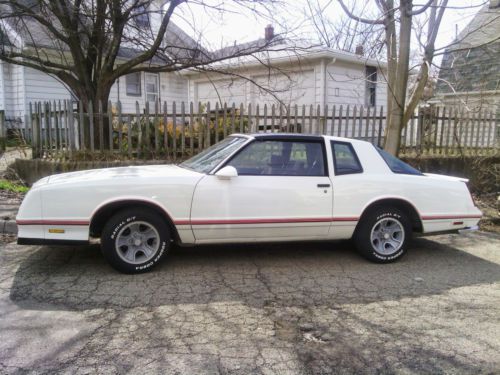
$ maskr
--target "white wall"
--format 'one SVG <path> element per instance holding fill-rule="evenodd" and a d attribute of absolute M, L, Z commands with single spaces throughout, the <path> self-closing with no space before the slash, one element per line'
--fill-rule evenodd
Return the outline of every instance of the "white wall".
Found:
<path fill-rule="evenodd" d="M 189 90 L 189 100 L 203 103 L 210 102 L 212 108 L 218 102 L 231 104 L 235 102 L 238 107 L 241 102 L 246 106 L 250 104 L 270 104 L 278 102 L 275 97 L 258 86 L 263 86 L 273 91 L 276 96 L 286 104 L 312 106 L 327 104 L 331 109 L 333 105 L 365 105 L 366 88 L 365 79 L 365 65 L 356 64 L 339 61 L 331 63 L 326 59 L 312 64 L 304 64 L 299 67 L 285 67 L 282 73 L 274 71 L 271 75 L 266 67 L 248 69 L 239 73 L 256 82 L 257 86 L 248 80 L 237 78 L 228 78 L 222 75 L 211 75 L 209 79 L 203 75 L 190 75 Z M 377 75 L 378 79 L 376 97 L 376 106 L 385 106 L 387 91 L 384 76 L 378 69 Z"/>
<path fill-rule="evenodd" d="M 246 106 L 250 104 L 272 104 L 281 101 L 287 104 L 315 104 L 316 96 L 315 68 L 311 64 L 300 69 L 288 67 L 287 71 L 279 72 L 275 70 L 270 72 L 266 67 L 256 68 L 241 73 L 248 79 L 220 75 L 202 76 L 192 76 L 189 83 L 189 100 L 196 103 L 200 102 L 205 103 L 210 102 L 212 108 L 218 103 L 232 105 L 233 101 L 238 106 L 242 103 Z"/>
<path fill-rule="evenodd" d="M 205 81 L 195 82 L 193 88 L 194 92 L 192 101 L 206 103 L 210 102 L 212 108 L 215 108 L 216 103 L 230 103 L 234 102 L 238 105 L 243 102 L 244 103 L 250 100 L 250 94 L 247 89 L 247 82 L 242 79 L 234 78 L 236 79 L 219 79 L 214 82 L 210 81 Z"/>
<path fill-rule="evenodd" d="M 345 62 L 337 61 L 328 65 L 326 73 L 327 79 L 326 102 L 330 105 L 361 105 L 365 106 L 366 91 L 365 66 L 358 64 L 350 64 Z M 377 72 L 376 103 L 377 107 L 386 105 L 387 86 L 384 77 L 379 68 Z"/>
<path fill-rule="evenodd" d="M 70 92 L 62 82 L 47 74 L 31 68 L 24 67 L 24 75 L 25 91 L 23 107 L 26 111 L 26 113 L 29 113 L 29 103 L 44 101 L 55 101 L 72 99 L 71 98 Z"/>
<path fill-rule="evenodd" d="M 24 67 L 17 65 L 3 63 L 3 68 L 4 102 L 5 114 L 7 118 L 18 118 L 22 119 L 24 115 L 24 92 L 23 75 Z"/>
<path fill-rule="evenodd" d="M 4 109 L 7 117 L 11 119 L 17 119 L 24 121 L 25 116 L 29 111 L 29 103 L 37 101 L 60 100 L 71 98 L 69 92 L 60 82 L 44 73 L 33 69 L 18 65 L 9 64 L 3 62 L 1 66 L 0 83 L 0 109 Z"/>
<path fill-rule="evenodd" d="M 29 112 L 29 103 L 41 101 L 54 101 L 71 99 L 71 95 L 66 86 L 53 77 L 34 69 L 2 62 L 0 66 L 0 108 L 5 110 L 6 117 L 18 119 L 24 121 L 25 117 Z M 187 79 L 175 73 L 160 73 L 159 94 L 161 101 L 167 101 L 170 107 L 172 101 L 187 101 Z M 111 89 L 110 100 L 115 104 L 119 97 L 122 103 L 122 112 L 127 113 L 136 113 L 135 104 L 138 100 L 142 112 L 145 105 L 145 86 L 144 73 L 141 73 L 142 77 L 141 84 L 142 88 L 140 97 L 126 95 L 125 77 L 120 77 L 120 83 L 115 83 Z"/>
<path fill-rule="evenodd" d="M 308 105 L 317 103 L 316 96 L 317 89 L 316 85 L 314 69 L 305 69 L 300 71 L 287 73 L 287 75 L 277 73 L 270 75 L 262 75 L 253 77 L 260 87 L 251 84 L 253 103 L 257 104 L 272 103 L 278 103 L 277 98 L 286 104 L 295 105 L 300 105 L 304 104 Z M 266 89 L 271 91 L 271 93 L 267 92 Z"/>

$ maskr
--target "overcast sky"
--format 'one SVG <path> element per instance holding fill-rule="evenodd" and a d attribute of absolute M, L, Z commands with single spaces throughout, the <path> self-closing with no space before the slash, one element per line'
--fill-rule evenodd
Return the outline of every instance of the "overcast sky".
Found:
<path fill-rule="evenodd" d="M 271 22 L 271 18 L 275 18 L 274 22 L 277 33 L 281 31 L 280 24 L 284 24 L 291 31 L 295 31 L 296 35 L 304 36 L 311 35 L 310 19 L 306 16 L 306 0 L 293 0 L 283 1 L 285 5 L 267 12 L 261 9 L 262 14 L 258 15 L 239 6 L 233 6 L 231 1 L 224 0 L 231 12 L 220 12 L 191 4 L 183 8 L 181 13 L 173 20 L 181 25 L 194 24 L 197 32 L 202 32 L 205 45 L 209 44 L 211 48 L 232 44 L 236 41 L 239 43 L 256 39 L 263 36 L 265 26 Z M 437 41 L 437 48 L 444 46 L 453 41 L 457 27 L 459 33 L 483 5 L 490 2 L 486 0 L 449 0 L 449 7 L 446 11 Z M 334 19 L 340 15 L 342 11 L 334 0 L 329 8 L 328 15 L 330 19 Z M 208 4 L 218 4 L 222 1 L 204 0 Z M 357 5 L 359 6 L 368 2 L 357 0 Z M 415 4 L 424 4 L 424 0 L 415 0 Z M 363 16 L 367 17 L 371 16 L 369 8 Z M 344 0 L 348 5 L 356 0 Z M 319 0 L 327 2 L 329 0 Z"/>

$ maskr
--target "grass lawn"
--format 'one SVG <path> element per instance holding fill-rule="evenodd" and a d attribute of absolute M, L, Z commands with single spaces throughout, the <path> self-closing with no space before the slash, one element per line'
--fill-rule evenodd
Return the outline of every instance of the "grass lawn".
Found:
<path fill-rule="evenodd" d="M 5 190 L 17 193 L 26 193 L 29 189 L 28 187 L 18 184 L 12 182 L 7 180 L 0 179 L 0 190 Z"/>

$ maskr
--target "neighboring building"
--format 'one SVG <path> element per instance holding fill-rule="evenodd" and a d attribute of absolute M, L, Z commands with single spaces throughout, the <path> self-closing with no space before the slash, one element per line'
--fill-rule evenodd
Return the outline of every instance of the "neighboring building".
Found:
<path fill-rule="evenodd" d="M 184 71 L 183 75 L 189 79 L 189 100 L 198 103 L 210 102 L 212 108 L 217 103 L 249 104 L 280 103 L 294 105 L 332 106 L 334 105 L 385 106 L 387 97 L 387 86 L 385 80 L 386 64 L 364 57 L 358 48 L 359 55 L 320 47 L 294 47 L 278 41 L 269 52 L 261 53 L 255 57 L 246 57 L 211 66 L 208 71 Z M 274 36 L 268 25 L 266 32 L 266 38 Z"/>
<path fill-rule="evenodd" d="M 500 107 L 500 38 L 500 0 L 490 0 L 490 4 L 483 7 L 459 35 L 454 43 L 445 51 L 435 92 L 435 98 L 431 101 L 444 104 L 461 105 L 465 104 L 471 107 Z"/>
<path fill-rule="evenodd" d="M 0 61 L 0 110 L 4 110 L 6 118 L 10 123 L 20 123 L 25 121 L 25 117 L 29 112 L 29 102 L 73 99 L 69 89 L 58 79 L 38 70 L 23 66 Z M 123 112 L 136 113 L 136 100 L 143 109 L 147 100 L 153 103 L 158 100 L 170 102 L 174 100 L 187 101 L 187 81 L 177 73 L 151 73 L 141 72 L 120 77 L 114 84 L 111 90 L 109 100 L 113 102 L 121 101 Z M 56 48 L 49 35 L 35 22 L 25 21 L 22 27 L 7 19 L 0 21 L 0 44 L 14 46 L 20 49 L 33 45 L 45 48 Z M 166 42 L 177 46 L 184 45 L 191 47 L 198 44 L 173 23 L 169 23 Z M 117 63 L 133 57 L 138 52 L 129 46 L 123 46 L 119 52 Z M 157 21 L 153 18 L 136 20 L 143 23 L 145 28 L 153 27 Z M 157 65 L 161 64 L 161 60 L 154 58 L 150 64 Z M 152 3 L 158 7 L 162 2 Z"/>

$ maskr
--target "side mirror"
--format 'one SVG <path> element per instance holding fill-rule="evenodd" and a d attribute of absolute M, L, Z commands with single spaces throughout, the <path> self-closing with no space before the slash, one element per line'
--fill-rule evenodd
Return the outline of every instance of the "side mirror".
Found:
<path fill-rule="evenodd" d="M 228 180 L 234 177 L 237 177 L 238 175 L 237 169 L 231 166 L 226 166 L 215 173 L 215 174 L 218 178 Z"/>

